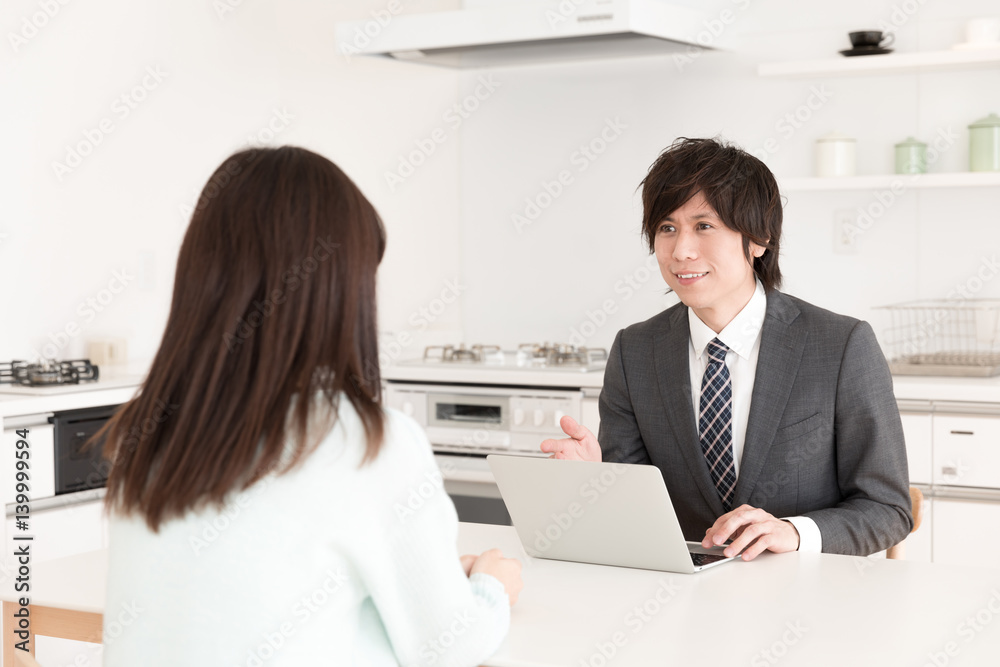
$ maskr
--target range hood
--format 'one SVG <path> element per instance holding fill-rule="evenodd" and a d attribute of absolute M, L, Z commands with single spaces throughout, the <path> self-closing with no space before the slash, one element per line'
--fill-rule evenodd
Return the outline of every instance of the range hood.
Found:
<path fill-rule="evenodd" d="M 466 0 L 460 10 L 402 15 L 400 0 L 390 4 L 398 14 L 392 15 L 387 8 L 368 19 L 341 23 L 337 25 L 337 50 L 349 58 L 356 55 L 386 56 L 406 61 L 453 67 L 491 67 L 625 56 L 660 55 L 699 49 L 721 49 L 727 27 L 719 17 L 672 4 L 666 0 Z"/>

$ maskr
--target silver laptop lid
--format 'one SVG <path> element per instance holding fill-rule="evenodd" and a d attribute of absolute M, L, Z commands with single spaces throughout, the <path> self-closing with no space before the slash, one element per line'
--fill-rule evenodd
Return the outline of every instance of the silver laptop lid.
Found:
<path fill-rule="evenodd" d="M 693 574 L 695 569 L 661 474 L 655 466 L 591 462 L 515 456 L 489 455 L 487 459 L 526 553 L 534 557 Z"/>

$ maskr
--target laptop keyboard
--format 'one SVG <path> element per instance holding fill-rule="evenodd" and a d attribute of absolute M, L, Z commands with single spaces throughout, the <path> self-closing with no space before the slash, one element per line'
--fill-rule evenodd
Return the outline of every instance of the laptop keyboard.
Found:
<path fill-rule="evenodd" d="M 691 553 L 689 552 L 694 566 L 698 567 L 706 565 L 726 559 L 726 557 L 720 554 L 711 554 Z"/>

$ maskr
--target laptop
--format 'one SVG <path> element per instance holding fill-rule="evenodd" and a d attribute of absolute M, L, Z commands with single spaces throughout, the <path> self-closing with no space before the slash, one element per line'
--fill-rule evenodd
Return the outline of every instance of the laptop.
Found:
<path fill-rule="evenodd" d="M 654 466 L 552 459 L 522 456 L 488 455 L 487 460 L 525 552 L 531 557 L 681 573 L 695 573 L 734 559 L 725 557 L 721 547 L 706 549 L 696 542 L 686 542 L 659 469 Z"/>

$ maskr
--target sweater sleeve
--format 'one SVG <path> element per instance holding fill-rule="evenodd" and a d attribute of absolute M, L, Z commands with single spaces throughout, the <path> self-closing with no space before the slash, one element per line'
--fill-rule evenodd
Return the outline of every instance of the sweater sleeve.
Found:
<path fill-rule="evenodd" d="M 502 584 L 492 576 L 481 574 L 466 577 L 457 553 L 458 520 L 454 506 L 446 493 L 427 438 L 415 421 L 390 411 L 382 464 L 392 471 L 390 484 L 379 490 L 381 510 L 369 534 L 367 557 L 358 566 L 399 664 L 404 667 L 433 666 L 461 667 L 478 665 L 496 651 L 508 632 L 511 606 Z"/>

